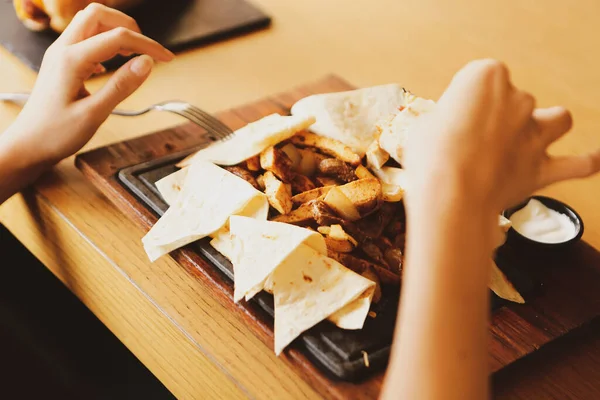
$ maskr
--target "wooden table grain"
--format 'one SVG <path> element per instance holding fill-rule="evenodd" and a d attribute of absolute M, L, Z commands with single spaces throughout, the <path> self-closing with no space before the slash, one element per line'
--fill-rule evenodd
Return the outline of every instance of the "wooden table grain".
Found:
<path fill-rule="evenodd" d="M 540 106 L 562 104 L 573 110 L 575 129 L 552 149 L 559 154 L 571 154 L 600 146 L 600 74 L 600 28 L 595 20 L 600 13 L 600 3 L 590 0 L 576 2 L 517 0 L 492 1 L 460 0 L 380 0 L 376 1 L 308 0 L 301 1 L 253 0 L 275 18 L 271 29 L 180 54 L 170 65 L 157 65 L 149 81 L 121 106 L 135 108 L 168 98 L 184 99 L 210 111 L 218 111 L 275 93 L 333 72 L 360 86 L 398 82 L 420 95 L 437 99 L 456 70 L 470 59 L 492 56 L 508 63 L 515 83 L 536 95 Z M 55 274 L 180 398 L 318 398 L 316 392 L 278 359 L 236 318 L 206 293 L 198 279 L 168 258 L 149 264 L 140 243 L 143 232 L 112 207 L 75 169 L 72 157 L 60 163 L 31 188 L 0 206 L 0 220 Z M 495 395 L 502 399 L 600 398 L 600 325 L 594 324 L 493 376 Z M 587 223 L 584 240 L 600 249 L 600 214 L 596 208 L 600 190 L 600 178 L 558 185 L 544 192 L 575 207 Z M 182 122 L 177 117 L 156 113 L 133 119 L 111 117 L 85 149 L 130 138 Z M 36 76 L 6 51 L 0 48 L 0 91 L 30 91 Z M 0 104 L 0 131 L 7 127 L 19 111 L 15 107 Z M 106 78 L 95 79 L 89 85 L 92 91 L 101 86 Z"/>

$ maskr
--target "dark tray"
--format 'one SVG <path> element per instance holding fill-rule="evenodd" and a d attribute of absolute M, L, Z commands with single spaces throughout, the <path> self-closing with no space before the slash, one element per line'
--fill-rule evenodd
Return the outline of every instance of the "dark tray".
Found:
<path fill-rule="evenodd" d="M 340 329 L 328 321 L 323 321 L 300 336 L 294 343 L 301 346 L 303 353 L 331 376 L 343 380 L 355 382 L 367 378 L 386 367 L 390 352 L 397 311 L 399 293 L 397 288 L 384 286 L 382 301 L 372 306 L 372 311 L 376 312 L 376 318 L 368 317 L 362 330 L 353 331 Z M 168 207 L 155 186 L 155 182 L 178 170 L 176 163 L 197 149 L 191 149 L 119 170 L 118 180 L 158 216 L 162 216 Z M 209 244 L 209 239 L 204 239 L 189 245 L 228 278 L 229 283 L 233 288 L 233 268 L 230 262 Z M 522 269 L 511 268 L 508 262 L 504 262 L 500 252 L 497 261 L 501 268 L 524 297 L 534 292 L 536 285 L 533 278 L 525 273 Z M 274 315 L 272 295 L 262 291 L 252 299 L 273 319 Z M 505 305 L 506 301 L 498 297 L 490 290 L 492 310 L 496 310 Z M 364 364 L 363 351 L 368 354 L 369 368 Z"/>
<path fill-rule="evenodd" d="M 197 46 L 205 45 L 267 27 L 271 21 L 270 17 L 261 10 L 245 0 L 145 0 L 143 4 L 127 11 L 138 23 L 143 33 L 152 38 L 173 51 L 180 51 Z M 32 69 L 39 70 L 44 53 L 59 35 L 53 32 L 31 32 L 17 19 L 13 6 L 13 0 L 0 0 L 0 43 Z M 128 59 L 119 56 L 103 64 L 111 71 L 123 64 Z"/>

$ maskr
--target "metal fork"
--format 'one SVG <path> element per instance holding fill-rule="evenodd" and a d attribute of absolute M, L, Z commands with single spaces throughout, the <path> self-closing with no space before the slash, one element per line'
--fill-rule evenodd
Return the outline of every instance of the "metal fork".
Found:
<path fill-rule="evenodd" d="M 111 112 L 114 115 L 130 117 L 142 115 L 154 110 L 171 112 L 179 115 L 185 118 L 203 128 L 207 131 L 212 140 L 219 141 L 231 139 L 234 131 L 210 114 L 191 104 L 181 101 L 166 101 L 158 103 L 138 111 L 122 110 L 116 109 Z M 29 98 L 30 93 L 0 93 L 0 101 L 4 101 L 9 102 L 23 106 Z"/>

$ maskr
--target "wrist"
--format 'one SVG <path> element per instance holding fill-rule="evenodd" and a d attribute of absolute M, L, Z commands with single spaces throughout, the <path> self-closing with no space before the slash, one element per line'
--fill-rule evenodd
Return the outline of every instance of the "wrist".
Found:
<path fill-rule="evenodd" d="M 422 209 L 429 210 L 445 210 L 451 208 L 465 208 L 482 216 L 496 214 L 500 211 L 483 186 L 488 182 L 480 182 L 472 177 L 478 173 L 470 169 L 466 171 L 458 171 L 451 169 L 446 169 L 442 167 L 430 171 L 409 176 L 409 186 L 405 198 L 408 207 L 418 210 Z"/>
<path fill-rule="evenodd" d="M 42 170 L 50 167 L 54 164 L 39 150 L 39 144 L 31 143 L 31 136 L 15 121 L 4 133 L 0 135 L 0 158 L 3 164 L 10 166 L 11 170 L 22 172 L 34 170 Z"/>
<path fill-rule="evenodd" d="M 438 236 L 449 238 L 459 234 L 466 239 L 475 239 L 493 250 L 493 240 L 498 221 L 498 211 L 490 202 L 476 196 L 471 196 L 467 187 L 459 182 L 450 180 L 443 182 L 438 182 L 432 185 L 422 185 L 416 188 L 411 187 L 407 194 L 405 201 L 407 216 L 407 226 L 412 237 L 418 237 L 417 242 L 429 242 Z"/>

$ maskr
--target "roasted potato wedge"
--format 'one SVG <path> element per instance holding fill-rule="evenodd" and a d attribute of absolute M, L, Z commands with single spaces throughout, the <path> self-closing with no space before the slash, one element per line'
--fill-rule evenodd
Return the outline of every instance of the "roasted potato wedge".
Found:
<path fill-rule="evenodd" d="M 358 154 L 354 153 L 349 147 L 334 139 L 318 135 L 304 131 L 300 131 L 290 139 L 293 144 L 302 147 L 315 147 L 325 154 L 332 156 L 350 164 L 356 166 L 360 164 L 361 158 Z"/>
<path fill-rule="evenodd" d="M 292 202 L 296 205 L 302 204 L 312 200 L 314 200 L 325 196 L 333 186 L 323 186 L 325 187 L 320 187 L 300 193 L 292 197 Z"/>
<path fill-rule="evenodd" d="M 355 169 L 355 174 L 358 179 L 366 179 L 371 178 L 375 179 L 376 178 L 365 166 L 361 165 L 360 165 Z"/>
<path fill-rule="evenodd" d="M 256 181 L 256 180 L 252 174 L 247 170 L 241 167 L 237 166 L 229 166 L 223 168 L 226 169 L 226 170 L 250 183 L 252 186 L 258 190 L 260 190 L 260 187 Z"/>
<path fill-rule="evenodd" d="M 318 166 L 321 160 L 328 158 L 328 157 L 314 151 L 310 149 L 305 149 L 297 148 L 298 153 L 300 154 L 301 158 L 300 164 L 297 172 L 309 177 L 314 176 L 317 171 Z"/>
<path fill-rule="evenodd" d="M 383 199 L 381 183 L 378 179 L 370 178 L 353 181 L 339 187 L 339 189 L 352 203 L 357 209 L 360 215 L 364 217 L 377 209 L 381 206 Z"/>
<path fill-rule="evenodd" d="M 251 171 L 255 172 L 260 171 L 260 159 L 259 155 L 257 155 L 246 160 L 246 168 L 250 171 Z"/>
<path fill-rule="evenodd" d="M 402 200 L 404 196 L 404 191 L 402 187 L 385 183 L 382 183 L 382 195 L 383 201 L 388 202 L 398 202 Z"/>
<path fill-rule="evenodd" d="M 298 171 L 301 163 L 302 157 L 298 150 L 293 144 L 289 143 L 281 147 L 281 149 L 288 157 L 291 161 L 292 162 L 291 166 L 294 171 Z"/>
<path fill-rule="evenodd" d="M 357 178 L 354 169 L 344 162 L 340 160 L 333 158 L 329 158 L 321 161 L 318 167 L 319 172 L 323 175 L 333 177 L 333 178 L 347 183 L 358 179 Z"/>
<path fill-rule="evenodd" d="M 278 178 L 284 182 L 287 183 L 291 181 L 293 177 L 291 166 L 292 166 L 292 162 L 288 156 L 281 150 L 272 146 L 264 150 L 260 155 L 260 165 L 262 169 L 270 171 Z"/>
<path fill-rule="evenodd" d="M 330 231 L 331 231 L 331 227 L 329 226 L 319 226 L 317 229 L 318 232 L 324 235 L 329 235 Z"/>
<path fill-rule="evenodd" d="M 263 175 L 259 175 L 256 179 L 256 181 L 259 186 L 260 190 L 264 191 L 265 189 L 265 187 Z"/>
<path fill-rule="evenodd" d="M 346 233 L 341 225 L 337 224 L 336 224 L 329 226 L 329 232 L 326 234 L 332 238 L 340 240 L 346 240 L 350 242 L 355 246 L 357 246 L 358 242 L 351 236 Z"/>
<path fill-rule="evenodd" d="M 356 240 L 346 233 L 343 229 L 341 225 L 334 224 L 331 227 L 325 226 L 318 227 L 318 231 L 322 234 L 325 235 L 325 239 L 328 250 L 329 249 L 336 252 L 345 253 L 351 252 L 358 244 Z"/>
<path fill-rule="evenodd" d="M 329 191 L 323 200 L 323 202 L 329 206 L 332 210 L 343 218 L 350 221 L 355 221 L 361 218 L 360 214 L 357 208 L 349 198 L 341 191 L 340 187 L 332 187 Z"/>
<path fill-rule="evenodd" d="M 289 213 L 292 209 L 292 204 L 291 195 L 285 184 L 278 179 L 271 171 L 268 171 L 264 174 L 263 179 L 265 186 L 265 192 L 268 201 L 271 206 L 276 209 L 279 213 L 284 215 Z"/>
<path fill-rule="evenodd" d="M 389 153 L 382 149 L 379 144 L 379 139 L 375 139 L 367 149 L 366 153 L 367 165 L 371 168 L 375 169 L 379 169 L 383 167 L 390 157 Z"/>
<path fill-rule="evenodd" d="M 273 221 L 287 223 L 297 225 L 304 225 L 308 224 L 314 220 L 313 208 L 314 200 L 303 204 L 298 208 L 285 215 L 280 215 L 272 219 Z"/>
<path fill-rule="evenodd" d="M 297 194 L 307 192 L 312 190 L 316 188 L 316 186 L 311 180 L 311 179 L 304 175 L 296 173 L 293 176 L 291 183 L 293 193 Z"/>
<path fill-rule="evenodd" d="M 333 251 L 341 253 L 349 253 L 353 251 L 354 247 L 350 241 L 344 240 L 340 240 L 336 239 L 326 236 L 325 241 L 327 248 Z"/>
<path fill-rule="evenodd" d="M 381 299 L 382 292 L 381 289 L 381 283 L 378 276 L 377 275 L 372 268 L 366 268 L 361 275 L 366 278 L 376 283 L 374 294 L 372 299 L 373 303 L 378 303 Z"/>

